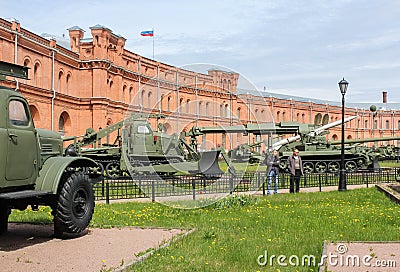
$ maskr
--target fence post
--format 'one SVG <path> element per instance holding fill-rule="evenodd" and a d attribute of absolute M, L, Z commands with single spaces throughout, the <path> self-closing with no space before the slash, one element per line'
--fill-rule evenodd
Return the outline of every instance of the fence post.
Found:
<path fill-rule="evenodd" d="M 321 174 L 318 174 L 319 178 L 319 191 L 321 192 L 322 191 L 322 187 Z"/>
<path fill-rule="evenodd" d="M 197 179 L 193 178 L 192 179 L 192 188 L 193 200 L 195 200 L 196 199 L 195 194 L 196 194 L 195 189 L 195 180 Z"/>
<path fill-rule="evenodd" d="M 109 197 L 110 199 L 109 190 L 109 182 L 108 181 L 105 183 L 106 187 L 106 204 L 110 204 L 110 200 Z"/>
<path fill-rule="evenodd" d="M 233 174 L 229 174 L 229 186 L 230 194 L 234 193 L 233 192 Z"/>
<path fill-rule="evenodd" d="M 151 190 L 152 194 L 152 202 L 155 202 L 155 182 L 154 177 L 151 181 L 151 186 L 152 186 Z"/>
<path fill-rule="evenodd" d="M 265 196 L 266 195 L 265 188 L 266 179 L 267 177 L 264 178 L 263 176 L 262 188 L 263 196 Z"/>
<path fill-rule="evenodd" d="M 104 193 L 105 189 L 105 180 L 106 179 L 102 178 L 102 188 L 101 186 L 102 191 L 101 192 L 102 196 L 104 196 L 105 191 Z"/>

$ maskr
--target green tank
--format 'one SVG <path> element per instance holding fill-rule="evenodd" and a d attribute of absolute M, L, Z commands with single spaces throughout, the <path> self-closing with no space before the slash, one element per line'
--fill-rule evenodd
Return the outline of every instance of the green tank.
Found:
<path fill-rule="evenodd" d="M 341 141 L 335 141 L 329 142 L 324 135 L 311 136 L 309 135 L 303 135 L 299 141 L 295 141 L 282 146 L 279 148 L 279 152 L 281 160 L 281 168 L 286 168 L 286 160 L 291 155 L 294 148 L 298 149 L 303 162 L 304 171 L 308 173 L 315 172 L 319 173 L 330 172 L 338 172 L 340 168 L 341 156 Z M 368 169 L 372 170 L 380 168 L 378 163 L 379 158 L 385 156 L 384 150 L 373 147 L 369 147 L 361 145 L 363 143 L 368 143 L 381 141 L 400 140 L 400 136 L 395 136 L 393 137 L 369 138 L 345 140 L 345 148 L 344 152 L 345 158 L 345 169 L 349 172 L 353 172 L 359 169 Z"/>

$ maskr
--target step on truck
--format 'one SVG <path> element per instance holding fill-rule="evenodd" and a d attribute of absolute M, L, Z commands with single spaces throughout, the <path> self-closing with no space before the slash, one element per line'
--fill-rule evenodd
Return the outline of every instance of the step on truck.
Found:
<path fill-rule="evenodd" d="M 89 170 L 98 165 L 90 158 L 67 156 L 63 155 L 63 142 L 60 134 L 53 131 L 35 128 L 27 100 L 18 91 L 2 86 L 10 83 L 6 76 L 28 80 L 28 68 L 21 66 L 0 61 L 0 113 L 2 117 L 0 121 L 0 234 L 7 232 L 8 226 L 8 219 L 12 209 L 26 210 L 29 206 L 35 211 L 40 206 L 50 206 L 54 217 L 54 233 L 56 237 L 60 237 L 67 233 L 79 233 L 86 229 L 92 217 L 95 205 L 94 200 L 93 184 L 101 178 Z"/>

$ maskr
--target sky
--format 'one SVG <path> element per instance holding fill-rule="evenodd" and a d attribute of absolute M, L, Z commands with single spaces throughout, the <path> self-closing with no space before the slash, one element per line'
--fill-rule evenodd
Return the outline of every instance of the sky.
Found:
<path fill-rule="evenodd" d="M 264 89 L 268 92 L 333 101 L 341 101 L 341 95 L 337 83 L 344 77 L 349 83 L 346 99 L 349 102 L 382 102 L 382 90 L 388 91 L 388 102 L 400 102 L 400 0 L 337 0 L 333 1 L 311 0 L 247 0 L 159 1 L 101 1 L 78 1 L 74 0 L 64 1 L 15 0 L 3 2 L 0 11 L 0 18 L 16 18 L 22 27 L 37 34 L 48 33 L 58 36 L 68 36 L 67 27 L 78 26 L 85 30 L 85 38 L 91 38 L 89 27 L 99 24 L 103 25 L 127 39 L 125 49 L 152 59 L 152 37 L 140 37 L 140 32 L 154 28 L 155 60 L 179 67 L 200 63 L 224 67 L 237 72 L 249 81 L 260 91 Z"/>

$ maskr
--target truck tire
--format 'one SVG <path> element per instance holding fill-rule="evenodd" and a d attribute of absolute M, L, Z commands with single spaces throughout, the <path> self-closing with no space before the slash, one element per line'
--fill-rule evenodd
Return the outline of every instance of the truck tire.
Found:
<path fill-rule="evenodd" d="M 10 213 L 10 209 L 2 203 L 1 202 L 0 211 L 0 234 L 7 232 L 8 228 L 8 218 Z"/>
<path fill-rule="evenodd" d="M 87 175 L 86 175 L 81 172 L 67 174 L 64 179 L 63 185 L 58 196 L 58 202 L 56 206 L 56 210 L 54 213 L 54 226 L 55 236 L 62 236 L 63 233 L 78 233 L 84 231 L 89 224 L 94 212 L 94 194 L 92 186 Z"/>

